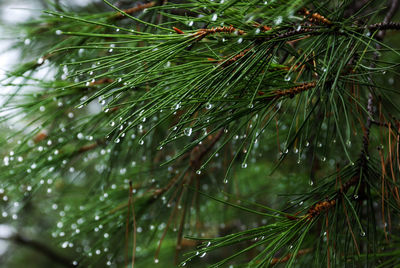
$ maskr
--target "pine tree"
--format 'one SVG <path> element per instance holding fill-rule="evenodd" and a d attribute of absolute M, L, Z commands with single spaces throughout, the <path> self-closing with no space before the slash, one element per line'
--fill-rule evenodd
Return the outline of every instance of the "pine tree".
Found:
<path fill-rule="evenodd" d="M 54 260 L 54 265 L 89 267 L 173 267 L 178 266 L 194 267 L 400 267 L 400 217 L 399 93 L 395 85 L 399 82 L 398 15 L 399 0 L 330 1 L 298 0 L 242 1 L 238 0 L 118 1 L 103 0 L 82 8 L 67 7 L 54 0 L 39 18 L 10 29 L 11 34 L 21 33 L 14 47 L 22 52 L 22 59 L 1 81 L 4 103 L 1 109 L 2 134 L 0 151 L 3 161 L 1 173 L 2 222 L 15 227 L 13 236 L 4 238 L 35 249 Z M 8 266 L 33 258 L 22 252 L 8 258 Z M 52 250 L 50 245 L 56 245 L 64 250 Z"/>

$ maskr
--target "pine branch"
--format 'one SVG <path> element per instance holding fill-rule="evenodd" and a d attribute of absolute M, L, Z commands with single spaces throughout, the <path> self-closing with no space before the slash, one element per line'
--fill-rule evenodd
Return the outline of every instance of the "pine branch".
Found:
<path fill-rule="evenodd" d="M 156 261 L 165 266 L 162 248 L 176 245 L 176 260 L 180 260 L 183 237 L 191 229 L 193 236 L 202 236 L 196 241 L 208 241 L 189 258 L 224 248 L 213 267 L 221 266 L 239 257 L 240 265 L 259 267 L 274 264 L 315 266 L 314 259 L 332 265 L 376 265 L 385 251 L 379 244 L 399 219 L 398 200 L 398 137 L 392 123 L 399 112 L 396 90 L 392 90 L 381 71 L 388 71 L 391 79 L 396 83 L 399 52 L 383 42 L 385 30 L 400 30 L 399 22 L 391 22 L 398 7 L 398 0 L 391 0 L 381 14 L 379 1 L 370 1 L 368 12 L 356 3 L 282 1 L 155 1 L 135 4 L 129 9 L 120 9 L 107 0 L 99 13 L 90 9 L 59 12 L 49 11 L 36 22 L 24 25 L 25 37 L 19 43 L 24 51 L 33 57 L 2 79 L 2 85 L 12 87 L 10 101 L 0 111 L 6 114 L 2 122 L 11 123 L 18 120 L 18 130 L 3 142 L 0 194 L 6 203 L 23 195 L 53 202 L 52 197 L 60 197 L 59 210 L 53 216 L 60 220 L 53 239 L 65 236 L 83 249 L 81 266 L 90 265 L 99 260 L 118 266 L 146 260 L 156 250 Z M 222 236 L 209 223 L 227 224 L 240 218 L 241 222 Z M 374 100 L 380 100 L 379 121 L 373 108 Z M 378 153 L 369 148 L 380 143 L 385 144 Z M 302 165 L 308 158 L 316 159 L 317 165 Z M 311 167 L 313 186 L 305 175 Z M 203 258 L 201 265 L 213 262 L 215 258 Z M 37 75 L 48 69 L 52 70 L 47 77 Z M 276 169 L 274 175 L 265 180 L 265 174 Z M 370 127 L 374 124 L 385 126 L 375 131 Z M 124 220 L 126 246 L 122 245 Z M 235 193 L 221 197 L 221 190 Z M 285 192 L 277 201 L 275 192 Z M 335 164 L 346 167 L 335 172 Z M 354 233 L 368 232 L 359 238 Z M 223 204 L 223 208 L 214 204 L 215 200 Z M 379 20 L 385 15 L 381 23 L 368 24 Z M 199 192 L 206 198 L 198 199 Z M 395 245 L 389 240 L 387 247 Z M 133 239 L 134 249 L 129 250 Z"/>
<path fill-rule="evenodd" d="M 378 23 L 366 26 L 366 28 L 372 31 L 381 30 L 379 31 L 390 30 L 400 30 L 400 23 L 396 22 L 380 22 L 382 23 Z M 382 38 L 381 36 L 380 38 Z"/>
<path fill-rule="evenodd" d="M 389 9 L 386 14 L 383 21 L 383 24 L 389 24 L 387 25 L 393 24 L 397 24 L 397 26 L 393 25 L 392 25 L 390 29 L 400 29 L 400 27 L 399 23 L 392 23 L 390 22 L 397 11 L 399 6 L 399 0 L 388 0 L 389 8 Z M 385 33 L 383 30 L 385 30 L 385 28 L 381 29 L 379 30 L 381 30 L 376 36 L 377 39 L 379 40 L 383 40 Z"/>

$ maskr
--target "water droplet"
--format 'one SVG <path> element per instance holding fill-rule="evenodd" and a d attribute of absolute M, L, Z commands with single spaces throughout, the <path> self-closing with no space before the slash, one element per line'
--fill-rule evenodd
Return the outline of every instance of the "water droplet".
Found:
<path fill-rule="evenodd" d="M 42 56 L 41 58 L 40 58 L 37 60 L 37 64 L 41 65 L 42 63 L 43 65 L 44 59 Z"/>
<path fill-rule="evenodd" d="M 283 19 L 283 17 L 282 16 L 278 16 L 274 21 L 275 25 L 278 25 L 282 23 Z"/>
<path fill-rule="evenodd" d="M 139 145 L 143 145 L 144 143 L 145 142 L 141 139 L 140 141 L 139 139 Z"/>
<path fill-rule="evenodd" d="M 201 173 L 201 170 L 197 170 L 196 173 L 198 175 L 202 174 Z"/>
<path fill-rule="evenodd" d="M 189 27 L 193 26 L 194 22 L 193 21 L 189 21 L 188 26 L 191 26 Z"/>
<path fill-rule="evenodd" d="M 206 254 L 206 252 L 203 253 L 198 257 L 203 258 Z"/>
<path fill-rule="evenodd" d="M 159 263 L 159 259 L 155 258 L 157 259 L 154 259 L 154 263 L 157 263 L 155 264 Z"/>
<path fill-rule="evenodd" d="M 39 110 L 42 112 L 46 111 L 45 110 L 45 107 L 44 106 L 40 106 Z"/>
<path fill-rule="evenodd" d="M 237 42 L 239 44 L 241 44 L 243 42 L 243 38 L 242 37 L 238 39 Z"/>
<path fill-rule="evenodd" d="M 25 39 L 24 42 L 25 45 L 29 45 L 31 42 L 31 40 L 29 39 Z"/>
<path fill-rule="evenodd" d="M 290 75 L 286 75 L 284 78 L 285 81 L 287 82 L 291 80 L 291 76 Z"/>
<path fill-rule="evenodd" d="M 217 14 L 213 14 L 211 19 L 212 21 L 216 21 L 218 17 L 218 15 Z"/>
<path fill-rule="evenodd" d="M 61 35 L 63 32 L 60 30 L 56 30 L 56 35 Z"/>
<path fill-rule="evenodd" d="M 363 238 L 364 237 L 366 236 L 366 233 L 363 231 L 361 231 L 360 234 Z"/>
<path fill-rule="evenodd" d="M 66 241 L 62 243 L 62 248 L 66 248 L 68 245 L 68 241 Z"/>
<path fill-rule="evenodd" d="M 188 127 L 190 128 L 185 128 L 184 130 L 184 134 L 187 136 L 191 136 L 192 132 L 192 128 Z"/>
<path fill-rule="evenodd" d="M 243 168 L 247 168 L 247 163 L 242 163 L 241 167 Z"/>

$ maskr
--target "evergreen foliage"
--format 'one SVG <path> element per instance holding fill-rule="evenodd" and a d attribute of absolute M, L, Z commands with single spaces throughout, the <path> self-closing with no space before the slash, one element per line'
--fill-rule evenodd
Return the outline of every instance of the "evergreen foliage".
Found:
<path fill-rule="evenodd" d="M 1 170 L 2 222 L 15 226 L 14 240 L 22 239 L 20 232 L 27 232 L 38 238 L 44 237 L 62 247 L 60 265 L 87 267 L 152 267 L 156 264 L 161 267 L 187 266 L 196 267 L 400 267 L 400 218 L 399 91 L 395 86 L 399 83 L 398 0 L 340 1 L 290 0 L 251 1 L 223 0 L 147 1 L 143 2 L 102 0 L 83 8 L 67 7 L 54 0 L 39 18 L 10 29 L 12 33 L 21 33 L 13 48 L 21 50 L 23 58 L 1 81 L 4 103 L 1 109 L 2 136 L 0 153 L 3 160 Z"/>

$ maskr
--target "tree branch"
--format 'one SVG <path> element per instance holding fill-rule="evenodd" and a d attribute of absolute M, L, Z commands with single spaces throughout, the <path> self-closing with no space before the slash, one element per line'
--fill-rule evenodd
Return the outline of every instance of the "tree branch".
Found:
<path fill-rule="evenodd" d="M 32 249 L 40 253 L 50 259 L 56 263 L 66 267 L 75 267 L 75 265 L 73 265 L 72 261 L 54 251 L 50 248 L 44 244 L 41 243 L 37 241 L 32 240 L 19 234 L 16 233 L 8 237 L 0 237 L 1 240 L 6 240 L 11 241 L 15 243 Z"/>

